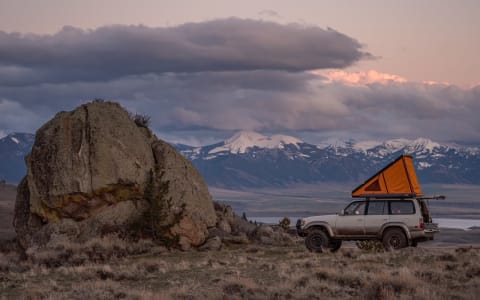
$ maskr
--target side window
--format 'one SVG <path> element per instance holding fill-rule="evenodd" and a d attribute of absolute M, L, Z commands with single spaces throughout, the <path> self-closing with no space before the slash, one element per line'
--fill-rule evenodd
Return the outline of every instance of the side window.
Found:
<path fill-rule="evenodd" d="M 385 201 L 370 201 L 368 205 L 368 210 L 367 214 L 370 215 L 380 215 L 387 214 L 385 210 Z"/>
<path fill-rule="evenodd" d="M 344 210 L 344 214 L 347 215 L 364 215 L 365 211 L 365 202 L 361 201 L 363 202 L 354 202 L 347 206 Z"/>
<path fill-rule="evenodd" d="M 415 209 L 412 201 L 390 201 L 390 213 L 393 215 L 415 214 Z"/>

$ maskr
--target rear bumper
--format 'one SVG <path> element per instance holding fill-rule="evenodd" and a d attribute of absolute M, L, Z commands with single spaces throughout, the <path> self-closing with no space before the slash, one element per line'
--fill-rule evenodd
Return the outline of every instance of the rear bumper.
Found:
<path fill-rule="evenodd" d="M 427 223 L 426 225 L 425 223 L 425 227 L 423 230 L 413 231 L 410 232 L 411 238 L 412 240 L 421 241 L 425 241 L 432 240 L 434 239 L 434 235 L 440 231 L 438 228 L 438 224 L 434 223 Z"/>

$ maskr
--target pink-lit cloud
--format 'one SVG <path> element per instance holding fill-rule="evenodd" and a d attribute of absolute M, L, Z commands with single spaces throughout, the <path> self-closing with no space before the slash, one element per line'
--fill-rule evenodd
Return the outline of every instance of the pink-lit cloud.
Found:
<path fill-rule="evenodd" d="M 343 70 L 315 70 L 310 73 L 321 76 L 325 78 L 327 82 L 336 82 L 348 85 L 357 86 L 365 85 L 375 83 L 385 84 L 394 83 L 405 83 L 409 80 L 403 77 L 398 75 L 379 72 L 374 70 L 355 72 L 351 72 Z"/>

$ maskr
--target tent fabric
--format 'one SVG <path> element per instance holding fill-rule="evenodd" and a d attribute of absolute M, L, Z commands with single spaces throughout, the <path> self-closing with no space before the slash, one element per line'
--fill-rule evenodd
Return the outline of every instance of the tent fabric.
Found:
<path fill-rule="evenodd" d="M 352 191 L 352 197 L 390 197 L 394 196 L 399 197 L 420 197 L 423 195 L 415 170 L 412 157 L 407 155 L 403 155 L 374 175 L 358 187 Z"/>

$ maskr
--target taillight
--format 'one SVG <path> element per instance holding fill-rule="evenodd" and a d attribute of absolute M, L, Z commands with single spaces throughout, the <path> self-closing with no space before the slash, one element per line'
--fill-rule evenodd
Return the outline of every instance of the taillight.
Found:
<path fill-rule="evenodd" d="M 422 230 L 423 229 L 425 228 L 425 224 L 423 218 L 420 218 L 419 221 L 419 226 Z"/>

